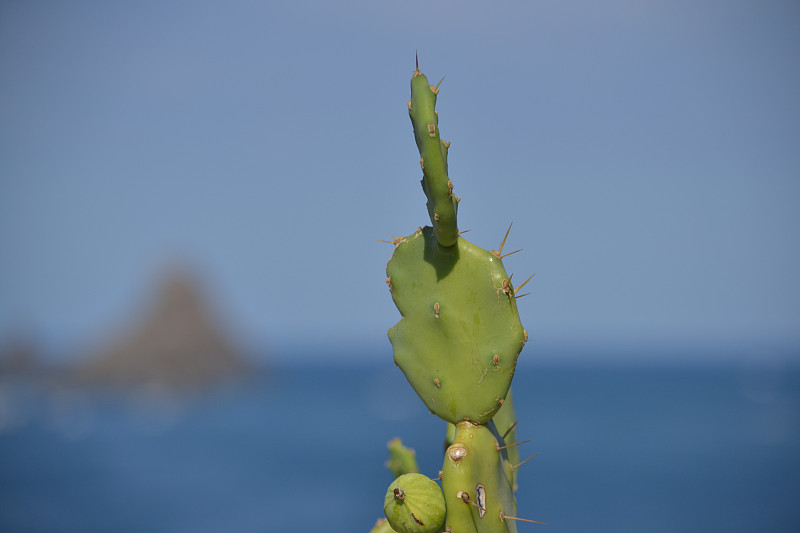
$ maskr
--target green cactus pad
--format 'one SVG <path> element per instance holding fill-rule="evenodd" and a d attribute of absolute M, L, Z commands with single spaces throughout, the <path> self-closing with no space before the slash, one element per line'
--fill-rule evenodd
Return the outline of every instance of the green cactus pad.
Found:
<path fill-rule="evenodd" d="M 500 259 L 495 255 L 459 238 L 455 247 L 440 247 L 431 229 L 427 227 L 397 242 L 394 253 L 387 266 L 388 284 L 403 319 L 387 332 L 393 347 L 395 363 L 400 367 L 416 392 L 432 412 L 451 423 L 467 420 L 480 424 L 489 421 L 504 402 L 526 334 L 519 319 L 513 289 Z"/>
<path fill-rule="evenodd" d="M 504 516 L 516 516 L 516 504 L 513 493 L 511 465 L 507 462 L 498 447 L 497 439 L 487 427 L 474 425 L 468 422 L 460 422 L 456 427 L 454 443 L 446 451 L 442 472 L 442 487 L 447 507 L 446 527 L 448 531 L 463 533 L 516 533 L 516 526 L 514 521 Z"/>
<path fill-rule="evenodd" d="M 458 199 L 453 193 L 453 187 L 447 172 L 447 160 L 448 144 L 441 140 L 439 133 L 438 116 L 435 111 L 436 96 L 439 90 L 429 85 L 427 77 L 416 70 L 411 81 L 411 99 L 408 104 L 410 117 L 413 125 L 416 143 L 420 154 L 420 162 L 423 172 L 422 186 L 428 200 L 427 206 L 435 237 L 443 246 L 453 246 L 458 239 L 457 216 Z"/>

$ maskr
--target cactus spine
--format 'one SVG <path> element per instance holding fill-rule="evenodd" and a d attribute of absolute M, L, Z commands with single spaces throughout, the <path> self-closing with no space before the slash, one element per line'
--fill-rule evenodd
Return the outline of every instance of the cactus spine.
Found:
<path fill-rule="evenodd" d="M 454 195 L 447 165 L 449 143 L 441 141 L 435 104 L 439 90 L 416 68 L 411 81 L 411 100 L 407 102 L 423 173 L 422 183 L 431 224 L 408 236 L 394 239 L 395 250 L 387 266 L 387 282 L 402 319 L 387 332 L 393 348 L 395 362 L 430 411 L 449 423 L 441 480 L 446 510 L 444 530 L 453 533 L 504 533 L 516 531 L 516 467 L 519 456 L 516 446 L 515 414 L 511 403 L 510 386 L 519 354 L 528 337 L 519 319 L 514 286 L 502 263 L 504 239 L 498 251 L 487 251 L 460 237 L 456 218 L 460 199 Z M 392 471 L 396 477 L 417 469 L 406 448 L 396 441 L 390 443 Z M 387 523 L 380 522 L 375 530 L 389 531 Z"/>

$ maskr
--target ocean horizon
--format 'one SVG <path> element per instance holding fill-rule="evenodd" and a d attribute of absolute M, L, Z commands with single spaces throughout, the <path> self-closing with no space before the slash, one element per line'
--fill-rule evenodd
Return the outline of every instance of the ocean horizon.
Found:
<path fill-rule="evenodd" d="M 307 363 L 276 361 L 242 384 L 230 384 L 196 395 L 176 396 L 153 390 L 145 394 L 58 388 L 48 389 L 7 379 L 0 382 L 0 528 L 4 532 L 211 532 L 368 531 L 382 514 L 383 496 L 392 476 L 385 467 L 387 442 L 396 436 L 415 449 L 423 473 L 435 478 L 442 463 L 444 423 L 430 414 L 390 360 L 338 362 L 334 353 L 325 364 L 313 355 Z M 539 454 L 519 470 L 518 515 L 548 524 L 518 524 L 518 531 L 671 532 L 742 531 L 795 532 L 800 526 L 800 364 L 755 365 L 738 362 L 624 364 L 620 362 L 538 362 L 534 358 L 519 365 L 513 384 L 520 440 L 532 440 L 521 448 L 521 456 Z"/>

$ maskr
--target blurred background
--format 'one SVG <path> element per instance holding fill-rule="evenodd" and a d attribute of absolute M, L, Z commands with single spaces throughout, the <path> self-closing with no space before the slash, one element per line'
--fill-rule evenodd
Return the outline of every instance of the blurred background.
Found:
<path fill-rule="evenodd" d="M 450 2 L 178 2 L 0 2 L 0 530 L 9 532 L 92 531 L 368 531 L 379 516 L 390 474 L 384 467 L 386 442 L 396 435 L 415 448 L 424 472 L 434 478 L 441 464 L 442 423 L 426 410 L 394 365 L 385 331 L 400 319 L 384 283 L 391 235 L 408 235 L 428 220 L 407 105 L 415 52 L 433 84 L 443 77 L 438 104 L 442 137 L 450 141 L 449 170 L 461 202 L 458 219 L 470 242 L 495 250 L 512 220 L 506 267 L 521 280 L 536 272 L 519 307 L 530 337 L 514 379 L 520 437 L 537 457 L 520 471 L 519 515 L 547 522 L 548 531 L 798 531 L 800 522 L 800 188 L 800 5 L 792 0 Z"/>

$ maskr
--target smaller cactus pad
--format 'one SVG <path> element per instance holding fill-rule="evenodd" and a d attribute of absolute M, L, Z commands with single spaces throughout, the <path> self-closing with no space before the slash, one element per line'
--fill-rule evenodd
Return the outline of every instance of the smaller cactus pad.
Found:
<path fill-rule="evenodd" d="M 407 473 L 418 473 L 419 470 L 416 458 L 415 450 L 404 445 L 400 438 L 393 438 L 387 445 L 390 455 L 386 465 L 395 478 Z"/>

